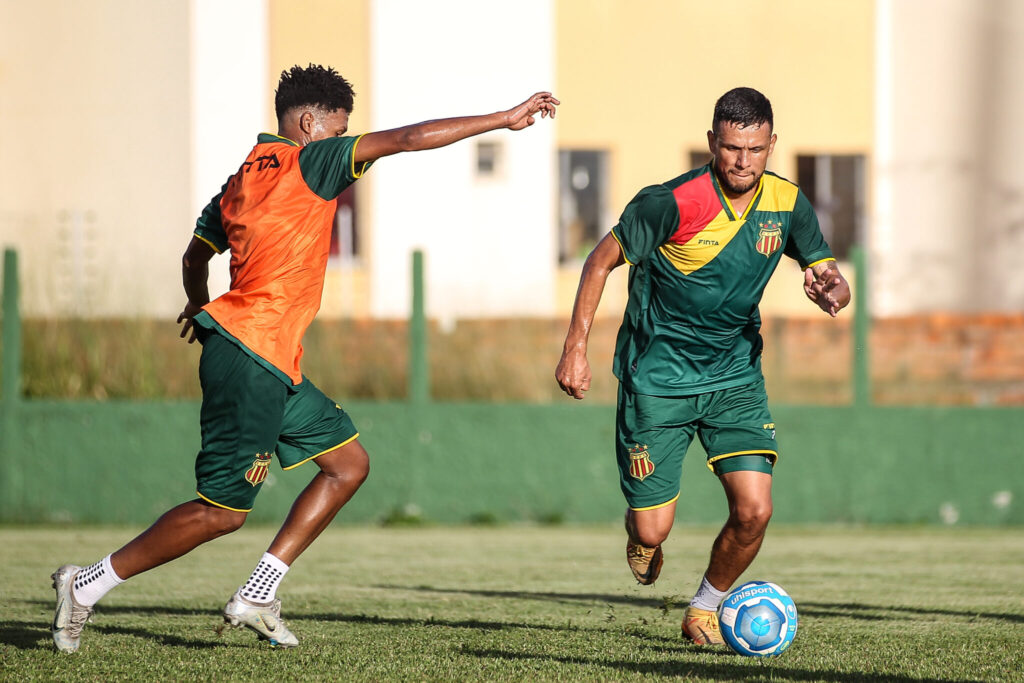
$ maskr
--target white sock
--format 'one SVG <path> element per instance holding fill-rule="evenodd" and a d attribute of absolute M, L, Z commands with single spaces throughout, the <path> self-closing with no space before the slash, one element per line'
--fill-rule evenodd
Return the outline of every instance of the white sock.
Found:
<path fill-rule="evenodd" d="M 124 582 L 113 570 L 110 560 L 111 555 L 107 555 L 103 559 L 88 567 L 78 572 L 74 579 L 72 591 L 74 600 L 82 606 L 93 606 L 111 589 Z"/>
<path fill-rule="evenodd" d="M 705 576 L 702 580 L 701 586 L 691 601 L 690 605 L 699 609 L 710 611 L 717 611 L 720 604 L 728 591 L 720 591 L 710 584 Z"/>
<path fill-rule="evenodd" d="M 256 603 L 269 603 L 275 599 L 277 589 L 288 570 L 289 566 L 267 551 L 262 557 L 249 579 L 238 591 L 241 597 Z"/>

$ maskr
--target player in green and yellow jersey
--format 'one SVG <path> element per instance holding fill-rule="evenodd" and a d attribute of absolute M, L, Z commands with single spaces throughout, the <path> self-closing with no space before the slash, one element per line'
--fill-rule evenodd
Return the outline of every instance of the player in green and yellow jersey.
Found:
<path fill-rule="evenodd" d="M 713 161 L 672 180 L 642 189 L 624 210 L 618 223 L 591 253 L 585 263 L 556 379 L 567 394 L 581 400 L 590 385 L 591 371 L 586 357 L 588 336 L 609 272 L 625 263 L 630 264 L 628 302 L 617 339 L 613 370 L 620 382 L 616 423 L 616 445 L 621 487 L 626 499 L 627 561 L 640 584 L 655 583 L 663 561 L 661 545 L 671 531 L 678 499 L 683 457 L 695 434 L 708 454 L 708 467 L 719 477 L 729 504 L 729 517 L 712 548 L 709 566 L 683 620 L 683 635 L 700 644 L 722 644 L 716 613 L 723 596 L 757 555 L 772 511 L 771 482 L 778 453 L 760 365 L 762 345 L 758 305 L 767 283 L 784 253 L 805 268 L 804 289 L 808 297 L 833 318 L 850 301 L 850 291 L 821 233 L 813 209 L 797 186 L 765 170 L 776 141 L 771 104 L 760 92 L 739 87 L 723 95 L 716 104 L 708 139 Z"/>
<path fill-rule="evenodd" d="M 202 446 L 195 463 L 198 498 L 173 508 L 127 545 L 90 566 L 63 565 L 52 575 L 58 603 L 51 633 L 59 651 L 76 652 L 82 628 L 99 598 L 124 580 L 188 553 L 198 545 L 240 528 L 251 508 L 275 454 L 285 471 L 312 460 L 320 470 L 296 500 L 284 524 L 248 579 L 223 609 L 226 623 L 250 628 L 273 646 L 290 647 L 299 643 L 280 616 L 276 590 L 289 567 L 330 522 L 368 476 L 369 460 L 349 415 L 300 373 L 301 338 L 320 306 L 337 196 L 365 173 L 376 159 L 401 152 L 432 149 L 496 129 L 520 130 L 533 124 L 537 117 L 554 116 L 558 101 L 548 92 L 537 93 L 518 106 L 492 114 L 435 120 L 357 137 L 346 135 L 354 98 L 350 84 L 332 69 L 312 65 L 283 72 L 276 94 L 277 135 L 261 134 L 249 155 L 201 215 L 183 258 L 183 282 L 188 301 L 177 321 L 184 323 L 181 336 L 203 343 L 199 372 L 203 393 L 201 416 Z M 211 302 L 207 287 L 208 262 L 216 252 L 230 252 L 231 287 L 228 292 Z"/>

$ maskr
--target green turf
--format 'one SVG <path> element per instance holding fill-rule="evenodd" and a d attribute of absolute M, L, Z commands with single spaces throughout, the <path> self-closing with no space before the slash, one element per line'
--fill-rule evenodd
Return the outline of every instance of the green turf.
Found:
<path fill-rule="evenodd" d="M 247 528 L 115 589 L 100 605 L 75 656 L 53 652 L 48 629 L 54 602 L 48 574 L 62 562 L 89 563 L 128 539 L 134 529 L 0 528 L 0 606 L 0 680 L 209 680 L 639 680 L 666 676 L 696 680 L 868 681 L 1021 681 L 1024 661 L 1024 529 L 775 527 L 747 577 L 776 581 L 792 594 L 800 611 L 799 632 L 791 649 L 778 659 L 758 660 L 687 645 L 678 636 L 682 610 L 699 579 L 715 529 L 677 527 L 667 545 L 663 577 L 654 588 L 635 585 L 624 562 L 624 534 L 616 527 L 377 528 L 334 526 L 298 561 L 282 585 L 283 614 L 301 641 L 299 649 L 274 652 L 247 631 L 219 631 L 219 609 L 258 559 L 274 530 Z"/>

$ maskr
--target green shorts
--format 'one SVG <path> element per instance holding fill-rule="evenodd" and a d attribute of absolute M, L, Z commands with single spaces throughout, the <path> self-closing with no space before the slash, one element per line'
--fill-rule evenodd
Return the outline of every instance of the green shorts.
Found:
<path fill-rule="evenodd" d="M 616 422 L 616 450 L 620 473 L 620 485 L 629 506 L 634 509 L 654 508 L 673 502 L 679 496 L 683 458 L 696 432 L 706 452 L 708 466 L 717 476 L 732 471 L 750 470 L 771 473 L 778 455 L 775 440 L 775 426 L 768 410 L 764 383 L 762 379 L 747 385 L 686 397 L 658 397 L 632 393 L 619 385 Z"/>
<path fill-rule="evenodd" d="M 203 395 L 200 418 L 202 435 L 202 447 L 196 458 L 195 469 L 198 495 L 211 504 L 235 511 L 250 512 L 258 492 L 269 473 L 269 465 L 275 453 L 282 468 L 288 470 L 353 441 L 359 436 L 348 414 L 304 377 L 299 386 L 289 387 L 239 347 L 235 341 L 218 332 L 201 330 L 202 351 L 199 372 Z"/>

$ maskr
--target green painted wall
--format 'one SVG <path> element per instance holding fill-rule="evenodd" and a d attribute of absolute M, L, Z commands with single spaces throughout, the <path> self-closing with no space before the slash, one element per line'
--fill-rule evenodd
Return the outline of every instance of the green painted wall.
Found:
<path fill-rule="evenodd" d="M 560 519 L 570 523 L 619 520 L 623 509 L 611 445 L 614 408 L 568 402 L 552 405 L 353 403 L 346 405 L 358 425 L 372 461 L 370 479 L 341 514 L 343 521 L 378 521 L 397 510 L 413 510 L 430 522 L 463 522 L 478 517 L 507 521 Z M 1022 408 L 853 408 L 781 406 L 773 409 L 782 456 L 775 478 L 775 522 L 929 523 L 1024 524 L 1024 452 L 1013 436 L 1024 415 Z M 172 505 L 194 496 L 192 465 L 199 441 L 197 402 L 156 403 L 24 401 L 6 405 L 0 440 L 0 521 L 51 521 L 147 524 Z M 719 522 L 725 515 L 724 499 L 696 444 L 687 457 L 678 522 Z M 294 496 L 315 472 L 312 462 L 286 474 L 275 465 L 249 520 L 280 522 Z"/>

